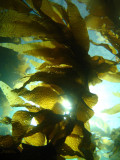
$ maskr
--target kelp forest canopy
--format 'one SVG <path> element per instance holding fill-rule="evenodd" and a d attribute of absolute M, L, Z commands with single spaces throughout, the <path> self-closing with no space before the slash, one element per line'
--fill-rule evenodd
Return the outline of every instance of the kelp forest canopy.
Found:
<path fill-rule="evenodd" d="M 36 72 L 27 74 L 25 71 L 27 66 L 19 68 L 20 73 L 24 72 L 24 76 L 16 82 L 13 88 L 12 88 L 2 81 L 0 81 L 0 86 L 8 102 L 10 107 L 25 107 L 26 111 L 21 109 L 15 112 L 11 119 L 6 115 L 0 122 L 4 124 L 11 124 L 12 128 L 12 135 L 0 135 L 0 156 L 13 156 L 13 159 L 17 154 L 20 159 L 26 159 L 31 157 L 35 158 L 44 157 L 41 159 L 52 159 L 63 160 L 67 158 L 74 158 L 90 160 L 99 159 L 95 150 L 96 146 L 95 142 L 91 139 L 91 135 L 89 121 L 94 114 L 93 107 L 98 102 L 98 96 L 90 92 L 89 86 L 101 83 L 103 79 L 114 82 L 120 83 L 120 73 L 117 67 L 119 64 L 120 50 L 119 27 L 119 19 L 117 13 L 113 14 L 113 7 L 118 7 L 114 0 L 111 0 L 110 2 L 102 0 L 76 0 L 76 2 L 71 0 L 64 0 L 62 1 L 65 5 L 48 0 L 5 0 L 7 1 L 0 0 L 0 37 L 13 39 L 12 43 L 8 42 L 0 43 L 0 46 L 16 52 L 19 59 L 25 55 L 34 57 L 38 60 L 43 60 L 43 64 L 31 58 L 30 62 L 35 68 Z M 101 56 L 92 56 L 88 55 L 90 44 L 91 43 L 97 46 L 102 46 L 112 54 L 115 59 L 114 61 L 105 59 Z M 89 38 L 88 31 L 93 30 L 100 33 L 106 40 L 106 43 L 98 43 L 93 41 Z M 76 3 L 85 4 L 89 13 L 85 18 L 82 17 Z M 64 107 L 63 102 L 67 102 L 68 99 L 71 103 L 71 105 L 69 104 Z M 33 118 L 37 125 L 30 125 Z"/>

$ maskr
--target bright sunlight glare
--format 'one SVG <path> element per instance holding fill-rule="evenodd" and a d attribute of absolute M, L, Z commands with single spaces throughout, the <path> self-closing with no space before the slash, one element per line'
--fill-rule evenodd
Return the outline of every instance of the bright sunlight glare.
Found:
<path fill-rule="evenodd" d="M 71 103 L 67 100 L 64 99 L 62 102 L 62 104 L 67 110 L 71 110 L 72 108 Z"/>
<path fill-rule="evenodd" d="M 31 125 L 36 126 L 37 126 L 37 122 L 34 117 L 33 117 L 31 121 Z"/>

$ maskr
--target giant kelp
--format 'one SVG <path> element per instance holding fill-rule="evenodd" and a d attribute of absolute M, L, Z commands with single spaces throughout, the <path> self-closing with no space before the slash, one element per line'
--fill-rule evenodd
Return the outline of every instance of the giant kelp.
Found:
<path fill-rule="evenodd" d="M 107 60 L 100 56 L 96 56 L 92 57 L 88 54 L 90 42 L 87 29 L 86 22 L 82 17 L 76 5 L 70 0 L 65 0 L 67 7 L 66 9 L 57 3 L 46 0 L 28 0 L 24 1 L 18 0 L 11 1 L 8 3 L 0 0 L 1 4 L 0 11 L 0 37 L 6 37 L 26 39 L 32 37 L 33 43 L 28 42 L 27 44 L 1 43 L 0 46 L 11 49 L 23 55 L 29 55 L 45 61 L 41 64 L 32 61 L 32 63 L 36 68 L 36 73 L 28 74 L 22 79 L 22 86 L 12 89 L 8 85 L 3 82 L 0 82 L 0 86 L 6 97 L 11 107 L 26 107 L 29 111 L 17 111 L 13 116 L 10 122 L 12 126 L 12 136 L 1 136 L 0 149 L 1 147 L 1 155 L 9 152 L 13 154 L 21 154 L 20 158 L 28 157 L 32 154 L 38 157 L 42 156 L 41 150 L 45 147 L 50 151 L 52 147 L 53 154 L 50 155 L 49 160 L 53 156 L 58 159 L 73 158 L 75 157 L 92 160 L 95 146 L 91 141 L 91 133 L 90 133 L 88 120 L 92 117 L 94 113 L 92 107 L 97 103 L 98 97 L 89 91 L 89 85 L 100 83 L 105 76 L 110 74 L 115 76 L 119 74 L 116 65 L 118 62 Z M 68 98 L 71 102 L 72 106 L 70 114 L 65 114 L 66 110 L 62 105 L 62 101 Z M 31 121 L 34 117 L 37 122 L 37 126 L 31 126 Z M 31 104 L 24 101 L 23 98 L 32 103 Z M 27 87 L 33 83 L 34 87 Z M 4 118 L 1 122 L 7 123 Z M 45 159 L 46 154 L 44 154 L 42 159 Z M 39 81 L 42 83 L 37 84 Z M 36 42 L 33 40 L 39 40 Z"/>

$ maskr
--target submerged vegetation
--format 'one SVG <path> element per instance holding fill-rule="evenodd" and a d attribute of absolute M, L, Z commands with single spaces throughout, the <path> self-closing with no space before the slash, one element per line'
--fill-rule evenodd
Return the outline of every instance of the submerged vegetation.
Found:
<path fill-rule="evenodd" d="M 0 135 L 0 156 L 11 155 L 14 157 L 19 154 L 20 159 L 28 158 L 36 156 L 36 158 L 43 157 L 42 159 L 54 159 L 63 160 L 67 158 L 75 158 L 91 160 L 95 159 L 99 159 L 95 152 L 96 143 L 91 139 L 89 120 L 94 114 L 92 107 L 98 102 L 98 96 L 90 92 L 89 86 L 102 82 L 103 79 L 114 82 L 120 82 L 120 74 L 117 68 L 119 61 L 119 44 L 119 28 L 118 24 L 114 22 L 109 10 L 105 14 L 107 4 L 103 1 L 100 8 L 98 7 L 100 4 L 99 0 L 95 1 L 90 5 L 90 0 L 77 0 L 81 3 L 85 3 L 90 14 L 83 19 L 77 7 L 72 0 L 63 0 L 66 4 L 66 8 L 60 4 L 47 0 L 28 0 L 24 1 L 20 0 L 8 0 L 6 1 L 0 0 L 0 37 L 16 38 L 20 41 L 28 41 L 25 43 L 0 43 L 0 46 L 4 47 L 19 53 L 19 55 L 26 55 L 35 57 L 44 61 L 43 63 L 39 63 L 33 60 L 30 61 L 37 71 L 35 73 L 27 74 L 17 82 L 13 88 L 1 81 L 0 86 L 6 97 L 6 99 L 11 107 L 26 107 L 27 111 L 20 110 L 15 112 L 12 118 L 8 117 L 3 118 L 0 122 L 6 124 L 12 124 L 12 135 Z M 101 56 L 96 56 L 92 57 L 88 54 L 90 43 L 102 46 L 111 52 L 116 57 L 115 61 L 105 59 Z M 89 39 L 88 32 L 91 29 L 101 33 L 101 35 L 108 41 L 105 43 L 96 43 Z M 63 102 L 67 102 L 69 100 L 72 104 L 65 104 L 66 108 L 64 107 Z M 33 118 L 37 125 L 30 125 Z M 119 111 L 118 107 L 114 107 L 114 113 Z M 111 114 L 112 110 L 107 110 L 103 111 Z M 20 70 L 25 71 L 24 67 Z"/>

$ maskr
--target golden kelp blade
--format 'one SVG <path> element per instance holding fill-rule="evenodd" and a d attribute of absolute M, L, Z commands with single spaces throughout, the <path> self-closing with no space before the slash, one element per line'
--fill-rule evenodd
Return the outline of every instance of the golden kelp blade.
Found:
<path fill-rule="evenodd" d="M 85 22 L 83 18 L 81 16 L 79 12 L 77 7 L 72 3 L 71 2 L 70 0 L 66 0 L 67 4 L 67 11 L 69 19 L 70 27 L 72 32 L 77 44 L 86 51 L 90 50 L 89 49 L 89 38 Z"/>
<path fill-rule="evenodd" d="M 58 14 L 60 13 L 56 12 L 57 11 L 53 4 L 55 4 L 47 0 L 42 0 L 41 10 L 48 16 L 56 22 L 64 24 L 62 20 L 62 17 Z"/>
<path fill-rule="evenodd" d="M 8 101 L 10 105 L 11 106 L 18 105 L 16 104 L 21 104 L 21 107 L 23 103 L 24 105 L 24 102 L 16 93 L 12 92 L 12 90 L 8 85 L 1 81 L 0 82 L 0 87 L 2 90 Z"/>
<path fill-rule="evenodd" d="M 102 113 L 106 113 L 111 115 L 114 114 L 119 113 L 120 111 L 120 104 L 118 104 L 112 107 L 113 108 L 103 110 Z"/>
<path fill-rule="evenodd" d="M 32 7 L 30 8 L 34 8 L 36 12 L 36 13 L 40 14 L 41 12 L 41 11 L 52 19 L 56 22 L 58 23 L 65 24 L 63 21 L 64 18 L 65 21 L 67 25 L 68 23 L 68 19 L 67 14 L 64 8 L 60 5 L 56 3 L 46 0 L 26 0 L 26 2 Z"/>
<path fill-rule="evenodd" d="M 90 40 L 91 43 L 98 46 L 102 46 L 106 49 L 112 53 L 116 55 L 117 53 L 117 52 L 113 46 L 103 43 L 99 43 L 101 44 L 91 41 L 93 40 Z"/>
<path fill-rule="evenodd" d="M 24 137 L 24 143 L 29 143 L 36 146 L 45 145 L 45 136 L 48 141 L 52 143 L 60 156 L 72 158 L 72 156 L 77 157 L 83 157 L 87 159 L 93 159 L 92 155 L 94 148 L 90 141 L 91 135 L 85 128 L 84 125 L 92 117 L 94 113 L 91 107 L 97 103 L 98 98 L 96 95 L 89 93 L 89 83 L 93 83 L 96 84 L 99 80 L 100 74 L 105 74 L 108 72 L 117 73 L 116 64 L 111 61 L 104 60 L 102 57 L 97 56 L 92 58 L 88 55 L 89 45 L 89 39 L 85 20 L 82 18 L 76 5 L 69 0 L 66 0 L 67 6 L 67 11 L 61 6 L 47 0 L 26 0 L 31 11 L 32 8 L 33 13 L 26 14 L 15 10 L 13 6 L 13 10 L 3 11 L 0 16 L 1 16 L 0 35 L 4 37 L 32 37 L 34 41 L 36 39 L 42 40 L 41 42 L 31 43 L 22 45 L 10 44 L 1 44 L 2 47 L 7 47 L 21 54 L 30 55 L 44 60 L 45 62 L 39 66 L 34 63 L 38 68 L 37 72 L 28 75 L 28 80 L 24 82 L 22 87 L 12 91 L 8 86 L 8 92 L 6 90 L 6 84 L 2 89 L 10 102 L 10 97 L 8 93 L 12 96 L 17 99 L 16 106 L 26 106 L 29 111 L 19 111 L 14 114 L 12 118 L 12 135 L 17 143 L 20 143 Z M 69 96 L 71 101 L 71 110 L 70 114 L 66 115 L 66 110 L 61 107 L 62 99 L 69 99 Z M 25 104 L 19 100 L 19 96 L 22 96 L 29 101 L 35 104 L 31 109 L 31 105 Z M 32 126 L 31 123 L 32 118 L 35 118 L 37 122 L 37 126 Z M 35 86 L 27 90 L 26 87 L 30 86 L 31 81 Z M 43 82 L 39 85 L 35 84 L 37 80 Z M 34 144 L 34 138 L 36 135 L 36 141 Z M 14 101 L 10 103 L 15 106 Z M 23 148 L 23 154 L 24 152 L 24 146 Z"/>
<path fill-rule="evenodd" d="M 27 90 L 20 93 L 19 95 L 25 98 L 26 100 L 31 101 L 45 109 L 52 109 L 56 103 L 61 102 L 60 96 L 56 94 L 58 93 L 54 92 L 50 86 L 39 86 L 35 88 L 31 91 Z"/>
<path fill-rule="evenodd" d="M 120 83 L 120 73 L 119 72 L 117 73 L 111 73 L 101 74 L 98 76 L 102 79 L 112 82 L 116 83 Z"/>
<path fill-rule="evenodd" d="M 20 13 L 14 10 L 10 10 L 6 11 L 3 10 L 2 14 L 0 11 L 0 19 L 1 23 L 0 28 L 0 36 L 3 37 L 23 37 L 34 36 L 41 35 L 41 37 L 45 37 L 45 33 L 46 31 L 44 27 L 40 25 L 36 19 L 37 17 L 34 15 L 28 15 L 24 13 Z"/>
<path fill-rule="evenodd" d="M 113 95 L 117 97 L 120 97 L 120 92 L 113 92 Z"/>
<path fill-rule="evenodd" d="M 17 12 L 28 13 L 32 10 L 25 4 L 25 3 L 20 0 L 10 0 L 12 1 L 6 0 L 6 4 L 4 1 L 5 0 L 0 0 L 0 10 L 7 9 L 16 10 Z"/>
<path fill-rule="evenodd" d="M 22 139 L 25 135 L 30 125 L 32 117 L 30 113 L 31 112 L 25 111 L 19 111 L 15 112 L 15 113 L 12 118 L 12 135 L 16 141 L 17 142 L 19 142 L 20 143 Z"/>
<path fill-rule="evenodd" d="M 45 139 L 45 135 L 40 132 L 38 132 L 30 136 L 26 137 L 25 136 L 23 141 L 22 139 L 22 143 L 28 144 L 34 146 L 42 146 L 46 145 Z"/>
<path fill-rule="evenodd" d="M 30 43 L 24 44 L 20 44 L 16 45 L 18 44 L 8 43 L 1 43 L 0 46 L 3 47 L 8 48 L 14 50 L 14 51 L 19 53 L 22 54 L 27 54 L 27 52 L 32 50 L 44 48 L 51 48 L 51 49 L 56 47 L 56 46 L 53 42 L 49 41 L 43 41 L 41 42 Z M 34 54 L 33 55 L 34 57 Z"/>

